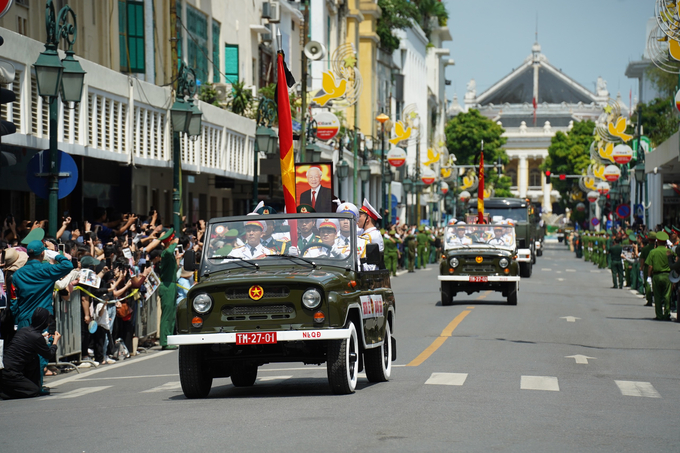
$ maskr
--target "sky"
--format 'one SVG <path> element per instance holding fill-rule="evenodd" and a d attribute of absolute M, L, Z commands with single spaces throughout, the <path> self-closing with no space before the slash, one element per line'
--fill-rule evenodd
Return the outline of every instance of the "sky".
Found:
<path fill-rule="evenodd" d="M 449 100 L 456 92 L 461 105 L 469 80 L 475 78 L 478 95 L 516 68 L 530 55 L 538 21 L 538 41 L 549 62 L 589 90 L 594 92 L 597 76 L 604 77 L 612 99 L 619 91 L 627 105 L 631 88 L 634 102 L 637 95 L 637 82 L 625 76 L 626 65 L 631 61 L 640 60 L 646 44 L 646 22 L 654 13 L 655 0 L 443 0 L 449 14 L 448 26 L 454 41 L 443 44 L 452 51 L 449 57 L 455 60 L 455 65 L 446 68 L 446 79 L 451 80 L 446 93 Z"/>

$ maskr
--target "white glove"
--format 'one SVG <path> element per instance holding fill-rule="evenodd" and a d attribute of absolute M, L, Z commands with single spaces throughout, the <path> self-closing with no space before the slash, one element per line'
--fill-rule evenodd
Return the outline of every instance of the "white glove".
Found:
<path fill-rule="evenodd" d="M 45 257 L 50 260 L 55 260 L 56 256 L 60 255 L 59 254 L 57 251 L 49 250 L 45 250 Z"/>
<path fill-rule="evenodd" d="M 296 246 L 292 246 L 288 248 L 288 252 L 287 254 L 291 256 L 298 256 L 299 254 L 298 248 Z"/>
<path fill-rule="evenodd" d="M 651 285 L 652 285 L 652 278 L 650 277 L 647 278 L 647 283 Z"/>

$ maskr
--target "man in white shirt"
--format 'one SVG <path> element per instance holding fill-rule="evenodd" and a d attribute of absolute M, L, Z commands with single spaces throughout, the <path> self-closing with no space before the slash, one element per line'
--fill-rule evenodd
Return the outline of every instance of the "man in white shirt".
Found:
<path fill-rule="evenodd" d="M 266 227 L 266 222 L 263 220 L 249 220 L 244 222 L 246 243 L 241 247 L 237 247 L 230 253 L 229 257 L 236 257 L 246 259 L 262 259 L 277 252 L 273 249 L 268 248 L 261 244 L 261 238 Z"/>

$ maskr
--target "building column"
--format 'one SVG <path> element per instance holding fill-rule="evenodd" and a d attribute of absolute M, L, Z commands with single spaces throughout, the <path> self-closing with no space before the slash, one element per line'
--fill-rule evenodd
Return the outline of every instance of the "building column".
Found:
<path fill-rule="evenodd" d="M 657 224 L 663 223 L 663 175 L 660 174 L 648 173 L 647 176 L 648 201 L 650 205 L 648 214 L 649 224 L 648 226 L 651 231 Z"/>
<path fill-rule="evenodd" d="M 518 179 L 517 183 L 518 185 L 519 197 L 524 199 L 527 195 L 528 187 L 528 164 L 526 156 L 519 156 Z"/>

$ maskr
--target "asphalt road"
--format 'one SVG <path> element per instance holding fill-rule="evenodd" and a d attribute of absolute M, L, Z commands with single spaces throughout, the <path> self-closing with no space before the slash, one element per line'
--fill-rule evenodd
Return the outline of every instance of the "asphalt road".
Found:
<path fill-rule="evenodd" d="M 680 451 L 680 388 L 678 340 L 680 327 L 677 323 L 653 321 L 653 308 L 643 306 L 644 300 L 627 290 L 612 290 L 610 273 L 573 257 L 563 246 L 555 244 L 537 261 L 532 278 L 521 280 L 518 306 L 508 306 L 499 294 L 484 292 L 456 298 L 457 305 L 444 307 L 440 305 L 436 266 L 392 279 L 397 301 L 396 329 L 398 356 L 390 383 L 370 384 L 361 376 L 355 395 L 332 396 L 323 366 L 274 365 L 261 368 L 258 382 L 251 388 L 233 388 L 229 379 L 216 379 L 209 399 L 185 400 L 179 385 L 176 351 L 155 351 L 78 375 L 69 372 L 48 380 L 53 395 L 26 401 L 0 401 L 0 452 L 53 450 L 57 452 L 162 451 L 345 452 L 349 451 L 430 452 L 663 452 Z"/>

